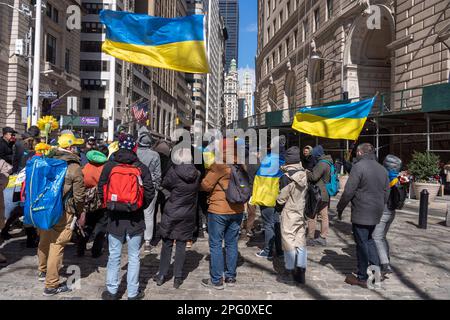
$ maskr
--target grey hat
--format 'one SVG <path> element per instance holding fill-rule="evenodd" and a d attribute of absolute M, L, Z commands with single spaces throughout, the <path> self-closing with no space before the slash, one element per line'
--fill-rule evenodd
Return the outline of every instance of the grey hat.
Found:
<path fill-rule="evenodd" d="M 398 172 L 400 172 L 400 171 L 402 167 L 402 160 L 396 156 L 389 154 L 385 159 L 383 163 L 384 167 L 389 170 L 394 170 Z"/>
<path fill-rule="evenodd" d="M 149 133 L 142 133 L 138 138 L 138 146 L 143 147 L 150 147 L 154 144 L 154 140 L 153 139 Z"/>
<path fill-rule="evenodd" d="M 286 151 L 285 156 L 285 163 L 288 164 L 296 164 L 300 163 L 300 150 L 298 147 L 294 146 L 293 146 Z"/>

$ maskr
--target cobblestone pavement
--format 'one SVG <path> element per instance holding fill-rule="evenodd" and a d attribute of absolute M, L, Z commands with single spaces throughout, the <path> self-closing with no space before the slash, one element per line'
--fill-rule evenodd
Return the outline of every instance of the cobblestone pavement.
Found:
<path fill-rule="evenodd" d="M 249 241 L 241 240 L 239 244 L 240 254 L 237 286 L 220 291 L 204 288 L 199 282 L 208 275 L 209 261 L 207 241 L 198 241 L 188 253 L 185 267 L 187 278 L 183 286 L 178 290 L 173 289 L 171 280 L 161 287 L 157 287 L 151 278 L 158 270 L 160 245 L 153 253 L 146 255 L 142 254 L 142 263 L 140 277 L 141 286 L 145 289 L 146 299 L 175 299 L 179 300 L 202 299 L 246 299 L 274 299 L 278 300 L 295 299 L 450 299 L 450 229 L 442 224 L 442 218 L 429 217 L 428 230 L 418 229 L 416 225 L 418 220 L 418 214 L 398 213 L 388 236 L 391 244 L 392 265 L 395 273 L 382 283 L 382 289 L 372 290 L 349 286 L 344 281 L 345 275 L 354 272 L 356 267 L 355 248 L 351 233 L 348 210 L 342 222 L 332 221 L 327 247 L 317 247 L 309 248 L 309 263 L 307 273 L 307 285 L 300 287 L 293 287 L 277 282 L 275 273 L 283 269 L 283 262 L 262 260 L 254 255 L 263 242 L 261 237 Z M 77 265 L 81 268 L 81 289 L 70 293 L 50 298 L 42 297 L 43 284 L 37 281 L 37 258 L 35 250 L 25 248 L 25 241 L 23 237 L 17 237 L 2 244 L 1 251 L 8 259 L 9 264 L 0 270 L 0 299 L 99 299 L 104 286 L 107 256 L 94 260 L 88 251 L 85 258 L 76 258 L 74 245 L 70 245 L 66 248 L 64 266 Z M 122 260 L 122 290 L 125 299 L 126 261 Z M 65 274 L 66 268 L 61 273 Z"/>

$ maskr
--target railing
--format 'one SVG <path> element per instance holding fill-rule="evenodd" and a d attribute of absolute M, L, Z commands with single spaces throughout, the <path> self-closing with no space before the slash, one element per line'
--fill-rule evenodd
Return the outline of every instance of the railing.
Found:
<path fill-rule="evenodd" d="M 392 114 L 400 114 L 414 112 L 426 112 L 433 111 L 450 110 L 450 83 L 424 87 L 418 87 L 397 91 L 382 93 L 378 95 L 369 117 L 377 117 Z M 249 128 L 276 127 L 285 127 L 291 125 L 300 107 L 292 108 L 263 113 L 258 114 L 233 122 L 230 127 L 236 129 L 238 128 L 246 130 Z M 334 101 L 317 105 L 311 105 L 306 107 L 316 107 L 354 102 L 370 98 L 370 96 L 360 97 L 352 98 L 347 101 Z"/>

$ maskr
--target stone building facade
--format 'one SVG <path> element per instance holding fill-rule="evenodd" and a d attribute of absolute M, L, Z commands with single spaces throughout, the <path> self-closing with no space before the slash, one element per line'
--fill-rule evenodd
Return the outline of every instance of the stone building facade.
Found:
<path fill-rule="evenodd" d="M 369 1 L 355 0 L 280 0 L 258 0 L 258 48 L 256 66 L 257 85 L 255 101 L 257 113 L 297 107 L 307 105 L 316 105 L 335 100 L 340 100 L 342 92 L 341 85 L 349 98 L 359 98 L 372 96 L 376 93 L 386 93 L 403 90 L 409 90 L 402 95 L 403 102 L 407 97 L 410 107 L 414 107 L 418 91 L 408 89 L 449 81 L 450 63 L 448 32 L 450 20 L 450 5 L 448 0 L 373 0 Z M 400 94 L 394 93 L 385 102 L 391 109 L 400 108 Z M 341 84 L 341 63 L 344 64 L 343 84 Z M 323 59 L 311 59 L 313 53 Z"/>
<path fill-rule="evenodd" d="M 224 93 L 225 119 L 225 125 L 229 125 L 234 121 L 238 119 L 238 96 L 239 84 L 237 68 L 236 60 L 232 59 L 230 64 L 230 68 L 227 73 L 225 77 Z"/>

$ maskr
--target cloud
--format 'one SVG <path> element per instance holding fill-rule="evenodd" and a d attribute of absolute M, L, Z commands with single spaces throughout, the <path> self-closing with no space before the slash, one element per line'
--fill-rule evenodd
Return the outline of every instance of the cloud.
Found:
<path fill-rule="evenodd" d="M 244 78 L 245 73 L 248 72 L 252 78 L 253 88 L 254 91 L 256 83 L 255 69 L 253 69 L 248 66 L 245 68 L 239 68 L 238 70 L 239 80 L 239 84 L 242 85 Z"/>
<path fill-rule="evenodd" d="M 258 28 L 257 23 L 253 23 L 248 25 L 247 25 L 245 29 L 245 31 L 250 33 L 254 33 L 258 31 Z"/>

